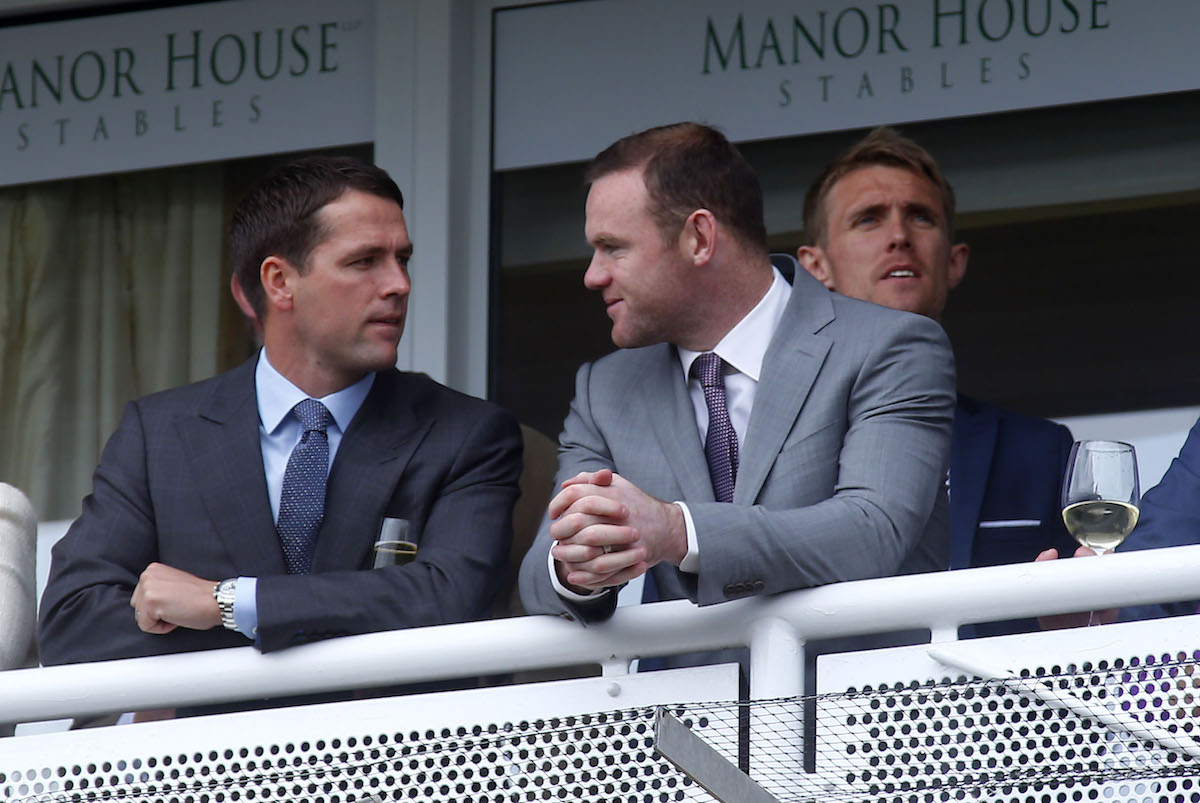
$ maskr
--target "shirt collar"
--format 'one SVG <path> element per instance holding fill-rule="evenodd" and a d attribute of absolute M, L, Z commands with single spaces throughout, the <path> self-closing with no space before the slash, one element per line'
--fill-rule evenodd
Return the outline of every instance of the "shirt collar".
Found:
<path fill-rule="evenodd" d="M 256 366 L 255 381 L 260 420 L 267 434 L 274 433 L 296 404 L 310 397 L 281 374 L 270 362 L 264 347 Z M 344 433 L 364 401 L 374 381 L 375 373 L 372 372 L 348 387 L 319 399 L 330 412 L 339 430 Z"/>
<path fill-rule="evenodd" d="M 772 268 L 773 280 L 768 290 L 758 304 L 729 331 L 712 350 L 735 370 L 758 382 L 763 360 L 779 322 L 790 299 L 791 287 L 777 269 Z M 679 347 L 678 352 L 685 378 L 689 376 L 691 365 L 701 352 L 694 351 Z"/>

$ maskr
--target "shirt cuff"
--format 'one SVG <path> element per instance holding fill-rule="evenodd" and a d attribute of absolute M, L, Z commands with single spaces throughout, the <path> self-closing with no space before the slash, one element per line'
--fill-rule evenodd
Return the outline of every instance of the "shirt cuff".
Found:
<path fill-rule="evenodd" d="M 238 577 L 235 591 L 233 608 L 234 622 L 237 630 L 248 638 L 256 641 L 257 619 L 256 594 L 256 577 Z"/>
<path fill-rule="evenodd" d="M 687 552 L 678 567 L 681 571 L 691 574 L 698 574 L 700 569 L 700 557 L 695 525 L 687 505 L 681 501 L 673 502 L 680 507 L 683 513 L 687 537 Z"/>
<path fill-rule="evenodd" d="M 552 585 L 558 595 L 568 601 L 585 603 L 594 602 L 602 598 L 607 594 L 611 593 L 611 589 L 605 589 L 585 594 L 580 594 L 565 587 L 560 581 L 554 566 L 555 560 L 548 551 L 548 570 Z"/>

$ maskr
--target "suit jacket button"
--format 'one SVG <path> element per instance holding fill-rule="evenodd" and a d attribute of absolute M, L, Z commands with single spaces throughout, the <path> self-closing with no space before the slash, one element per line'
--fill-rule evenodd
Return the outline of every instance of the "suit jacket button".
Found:
<path fill-rule="evenodd" d="M 752 588 L 755 593 L 762 592 L 765 586 L 764 582 L 760 580 L 756 580 L 753 584 Z"/>
<path fill-rule="evenodd" d="M 733 596 L 735 592 L 735 588 L 734 584 L 726 584 L 723 589 L 724 595 L 727 597 Z"/>

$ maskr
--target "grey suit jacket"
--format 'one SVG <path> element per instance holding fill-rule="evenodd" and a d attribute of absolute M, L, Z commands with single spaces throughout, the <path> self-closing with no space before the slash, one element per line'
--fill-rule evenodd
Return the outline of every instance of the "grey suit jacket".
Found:
<path fill-rule="evenodd" d="M 946 568 L 948 557 L 948 518 L 944 486 L 955 397 L 952 354 L 942 329 L 929 319 L 834 295 L 802 270 L 796 276 L 791 300 L 767 351 L 740 459 L 733 504 L 716 503 L 676 348 L 665 344 L 614 353 L 579 369 L 575 395 L 560 439 L 559 482 L 581 471 L 610 467 L 659 500 L 686 502 L 695 522 L 700 554 L 700 573 L 691 576 L 664 562 L 653 568 L 661 599 L 685 597 L 704 606 L 751 594 L 780 592 L 840 581 Z M 547 519 L 521 568 L 521 595 L 527 611 L 599 619 L 612 614 L 615 593 L 583 606 L 567 602 L 554 591 L 546 564 L 551 543 Z"/>
<path fill-rule="evenodd" d="M 453 392 L 422 375 L 380 371 L 366 399 L 345 433 L 329 475 L 324 519 L 317 538 L 312 575 L 287 575 L 269 504 L 260 446 L 253 359 L 229 373 L 129 403 L 119 427 L 106 446 L 81 516 L 54 549 L 51 572 L 41 607 L 40 636 L 43 663 L 54 664 L 247 645 L 246 637 L 220 628 L 204 631 L 179 629 L 164 635 L 145 634 L 136 627 L 129 601 L 141 571 L 154 560 L 212 580 L 241 576 L 257 576 L 258 646 L 266 651 L 325 637 L 484 618 L 507 560 L 511 539 L 511 512 L 518 490 L 522 441 L 514 418 L 493 405 Z M 415 562 L 372 571 L 372 548 L 385 516 L 407 519 L 421 546 Z"/>

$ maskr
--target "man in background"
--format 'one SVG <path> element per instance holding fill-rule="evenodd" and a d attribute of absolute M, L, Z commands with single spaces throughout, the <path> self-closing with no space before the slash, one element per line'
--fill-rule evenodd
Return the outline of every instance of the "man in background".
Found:
<path fill-rule="evenodd" d="M 562 486 L 520 571 L 522 598 L 528 611 L 597 620 L 612 615 L 620 588 L 631 580 L 645 583 L 636 601 L 687 598 L 701 605 L 841 581 L 944 568 L 947 559 L 944 479 L 953 401 L 953 360 L 943 333 L 934 322 L 834 295 L 802 271 L 791 286 L 769 262 L 759 179 L 738 152 L 717 130 L 683 122 L 630 135 L 599 154 L 587 169 L 586 237 L 595 251 L 583 282 L 603 298 L 619 351 L 581 367 L 560 442 L 558 479 Z M 663 665 L 691 665 L 728 660 L 729 654 L 675 656 Z"/>
<path fill-rule="evenodd" d="M 260 182 L 235 209 L 231 229 L 231 258 L 240 302 L 248 302 L 265 346 L 255 357 L 227 374 L 131 402 L 102 456 L 81 515 L 55 549 L 41 609 L 40 642 L 43 663 L 60 664 L 253 644 L 264 652 L 333 636 L 485 618 L 507 558 L 521 456 L 517 422 L 496 407 L 394 368 L 410 292 L 409 263 L 412 253 L 400 191 L 385 171 L 351 159 L 314 157 L 284 165 Z M 376 567 L 375 542 L 394 533 L 418 546 L 412 563 Z"/>
<path fill-rule="evenodd" d="M 940 322 L 951 290 L 964 279 L 969 252 L 967 244 L 954 243 L 955 193 L 929 152 L 889 128 L 878 128 L 833 160 L 810 186 L 804 204 L 805 245 L 796 253 L 801 264 L 830 290 L 895 309 L 918 313 Z M 1060 516 L 1060 489 L 1073 436 L 1066 427 L 1043 419 L 1011 412 L 959 394 L 955 409 L 949 476 L 951 541 L 949 567 L 953 569 L 1030 561 L 1047 548 L 1075 548 Z M 1037 629 L 1033 619 L 975 625 L 975 634 L 988 635 Z"/>

